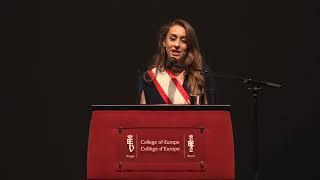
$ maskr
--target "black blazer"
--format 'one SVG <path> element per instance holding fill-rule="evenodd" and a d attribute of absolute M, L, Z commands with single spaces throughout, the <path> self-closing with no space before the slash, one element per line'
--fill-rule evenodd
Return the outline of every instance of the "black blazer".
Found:
<path fill-rule="evenodd" d="M 148 79 L 149 75 L 145 73 L 148 71 L 145 69 L 143 70 L 139 70 L 138 73 L 138 77 L 137 104 L 140 104 L 140 102 L 142 91 L 144 91 L 145 96 L 146 104 L 166 104 L 157 90 L 152 81 L 150 82 L 146 82 L 143 77 L 143 76 L 147 76 Z M 205 94 L 207 98 L 208 104 L 211 105 L 215 104 L 215 79 L 207 73 L 206 73 L 204 79 L 205 77 Z M 212 71 L 208 65 L 204 66 L 204 71 L 207 72 L 212 72 Z M 185 86 L 186 84 L 187 83 L 183 83 L 183 87 L 189 95 L 189 89 Z M 186 81 L 188 80 L 187 78 Z"/>

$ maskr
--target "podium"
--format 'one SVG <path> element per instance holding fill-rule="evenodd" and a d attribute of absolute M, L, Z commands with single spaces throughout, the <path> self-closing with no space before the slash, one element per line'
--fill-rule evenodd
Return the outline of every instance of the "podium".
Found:
<path fill-rule="evenodd" d="M 91 180 L 96 179 L 218 179 L 228 179 L 233 180 L 235 175 L 233 135 L 230 114 L 230 106 L 226 105 L 91 105 L 92 112 L 89 136 L 87 160 L 87 179 Z"/>

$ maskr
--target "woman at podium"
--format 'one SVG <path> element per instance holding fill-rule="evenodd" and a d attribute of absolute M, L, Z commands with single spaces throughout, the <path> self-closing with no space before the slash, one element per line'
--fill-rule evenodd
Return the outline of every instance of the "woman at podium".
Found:
<path fill-rule="evenodd" d="M 196 33 L 192 26 L 187 21 L 180 19 L 176 19 L 161 27 L 159 35 L 158 47 L 153 57 L 151 65 L 148 66 L 146 70 L 143 70 L 139 77 L 138 101 L 142 104 L 214 104 L 214 80 L 212 77 L 208 76 L 203 72 L 210 72 L 209 67 L 204 64 L 204 61 L 200 51 Z"/>

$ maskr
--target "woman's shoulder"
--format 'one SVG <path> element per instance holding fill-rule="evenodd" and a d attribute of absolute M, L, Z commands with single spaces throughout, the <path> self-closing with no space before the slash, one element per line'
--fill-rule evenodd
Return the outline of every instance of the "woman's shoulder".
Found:
<path fill-rule="evenodd" d="M 145 66 L 141 66 L 138 71 L 139 73 L 139 78 L 140 84 L 142 84 L 144 86 L 153 86 L 153 84 L 150 76 L 148 72 L 149 71 L 155 69 L 155 67 L 153 66 L 147 65 L 143 65 Z"/>

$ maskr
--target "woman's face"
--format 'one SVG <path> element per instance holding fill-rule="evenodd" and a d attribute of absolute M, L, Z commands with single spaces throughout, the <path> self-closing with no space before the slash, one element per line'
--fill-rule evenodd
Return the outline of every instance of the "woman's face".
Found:
<path fill-rule="evenodd" d="M 167 57 L 172 57 L 176 58 L 178 62 L 182 60 L 187 52 L 187 47 L 186 32 L 184 28 L 182 26 L 178 25 L 173 25 L 169 30 L 163 42 L 163 46 L 165 47 L 166 51 Z"/>

